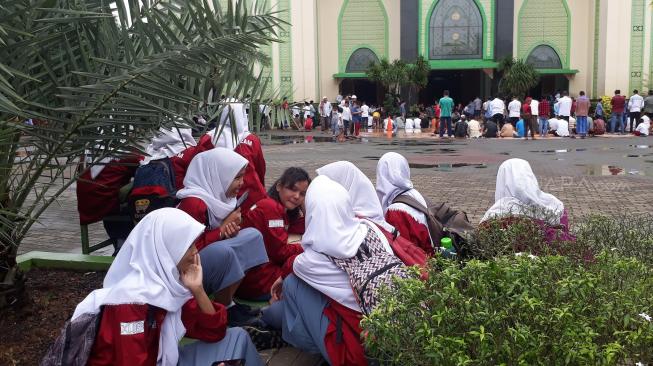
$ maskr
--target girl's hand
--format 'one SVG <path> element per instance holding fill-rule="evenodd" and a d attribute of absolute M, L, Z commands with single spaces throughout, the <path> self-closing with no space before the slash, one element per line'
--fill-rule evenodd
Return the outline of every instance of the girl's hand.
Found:
<path fill-rule="evenodd" d="M 199 290 L 203 290 L 202 281 L 203 273 L 200 260 L 199 254 L 195 254 L 193 260 L 193 264 L 189 265 L 187 269 L 181 274 L 181 280 L 184 286 L 185 286 L 193 293 Z"/>
<path fill-rule="evenodd" d="M 221 234 L 222 238 L 231 238 L 237 235 L 240 229 L 240 226 L 233 222 L 228 222 L 230 223 L 223 224 L 220 229 L 221 229 Z"/>
<path fill-rule="evenodd" d="M 282 277 L 280 276 L 273 284 L 271 287 L 271 297 L 270 304 L 272 304 L 282 299 L 282 295 L 283 281 Z"/>

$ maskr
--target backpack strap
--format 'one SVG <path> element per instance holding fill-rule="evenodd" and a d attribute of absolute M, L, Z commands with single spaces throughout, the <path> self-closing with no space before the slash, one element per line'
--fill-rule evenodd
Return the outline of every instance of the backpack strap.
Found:
<path fill-rule="evenodd" d="M 398 195 L 393 201 L 393 203 L 402 203 L 407 205 L 419 211 L 424 214 L 428 217 L 430 214 L 427 207 L 423 205 L 418 201 L 412 197 L 404 195 L 407 192 L 411 190 L 406 190 Z"/>

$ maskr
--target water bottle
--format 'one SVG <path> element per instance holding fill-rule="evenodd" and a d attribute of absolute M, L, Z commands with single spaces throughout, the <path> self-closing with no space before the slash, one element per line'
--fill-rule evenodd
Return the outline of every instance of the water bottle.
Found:
<path fill-rule="evenodd" d="M 441 239 L 440 246 L 440 252 L 443 257 L 443 258 L 450 259 L 454 259 L 457 257 L 455 249 L 453 245 L 452 239 L 448 237 L 445 237 Z"/>

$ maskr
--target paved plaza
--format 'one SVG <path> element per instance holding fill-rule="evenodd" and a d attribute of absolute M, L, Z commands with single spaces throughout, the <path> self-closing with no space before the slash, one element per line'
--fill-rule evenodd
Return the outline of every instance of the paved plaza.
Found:
<path fill-rule="evenodd" d="M 373 135 L 341 143 L 332 142 L 330 135 L 321 132 L 307 133 L 275 131 L 261 134 L 267 165 L 266 187 L 270 185 L 287 166 L 305 167 L 313 176 L 316 168 L 334 161 L 348 160 L 354 163 L 374 181 L 377 161 L 385 152 L 394 151 L 403 154 L 411 164 L 414 186 L 433 201 L 449 201 L 453 206 L 467 211 L 472 221 L 477 222 L 494 200 L 495 179 L 498 166 L 505 160 L 511 158 L 523 158 L 530 162 L 543 190 L 552 193 L 563 201 L 572 219 L 593 213 L 631 214 L 641 212 L 653 212 L 650 202 L 653 198 L 653 138 L 627 137 L 600 137 L 588 139 L 552 139 L 525 141 L 519 139 L 441 140 L 424 133 L 419 136 L 387 138 L 381 135 Z M 81 253 L 80 235 L 74 186 L 42 215 L 41 222 L 35 224 L 20 248 L 21 253 L 36 250 Z M 106 238 L 101 224 L 93 224 L 89 231 L 92 244 Z M 96 254 L 106 254 L 112 252 L 107 248 Z"/>

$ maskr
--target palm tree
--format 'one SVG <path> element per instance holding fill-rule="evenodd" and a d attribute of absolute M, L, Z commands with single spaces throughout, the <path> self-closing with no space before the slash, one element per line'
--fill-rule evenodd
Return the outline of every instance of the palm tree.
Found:
<path fill-rule="evenodd" d="M 254 71 L 269 60 L 259 50 L 260 46 L 277 40 L 276 31 L 283 24 L 267 8 L 265 1 L 229 1 L 225 10 L 218 0 L 4 0 L 0 5 L 0 281 L 11 284 L 0 288 L 0 306 L 20 288 L 21 278 L 15 259 L 21 241 L 39 217 L 83 172 L 77 169 L 82 156 L 90 151 L 90 166 L 109 156 L 117 156 L 139 148 L 142 139 L 163 125 L 190 125 L 193 115 L 201 111 L 215 117 L 221 113 L 219 95 L 224 94 L 238 98 L 250 94 L 252 102 L 264 99 L 265 85 Z M 37 122 L 32 126 L 22 123 L 29 118 Z"/>
<path fill-rule="evenodd" d="M 499 91 L 506 96 L 512 97 L 513 96 L 523 97 L 527 94 L 529 90 L 538 84 L 540 77 L 534 66 L 521 59 L 512 59 L 511 57 L 507 57 L 500 62 L 498 69 L 501 74 L 501 77 L 499 83 Z"/>

